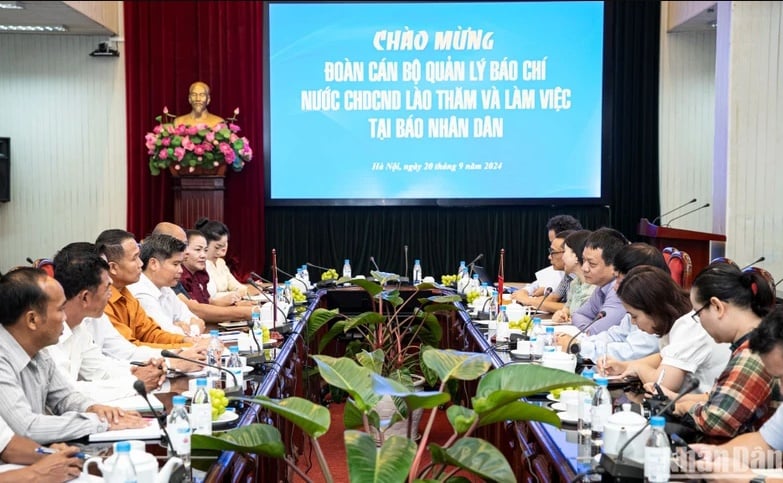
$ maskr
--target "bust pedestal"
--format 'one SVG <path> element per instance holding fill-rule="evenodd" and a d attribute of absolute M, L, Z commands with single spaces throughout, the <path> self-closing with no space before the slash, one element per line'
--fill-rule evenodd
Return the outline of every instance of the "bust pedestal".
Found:
<path fill-rule="evenodd" d="M 214 170 L 206 170 L 198 169 L 192 173 L 182 173 L 181 171 L 171 170 L 173 177 L 174 201 L 174 223 L 184 227 L 192 227 L 197 219 L 204 217 L 216 220 L 224 220 L 224 185 L 226 165 L 222 164 Z"/>

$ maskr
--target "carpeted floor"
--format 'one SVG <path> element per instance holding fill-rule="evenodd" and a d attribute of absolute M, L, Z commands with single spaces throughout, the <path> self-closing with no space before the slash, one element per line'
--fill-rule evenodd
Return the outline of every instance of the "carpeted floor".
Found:
<path fill-rule="evenodd" d="M 328 462 L 330 471 L 335 482 L 347 483 L 349 480 L 343 435 L 344 430 L 343 421 L 344 404 L 331 404 L 329 408 L 331 416 L 331 423 L 329 432 L 320 438 L 319 442 Z M 315 454 L 308 443 L 305 447 L 305 451 L 299 462 L 299 467 L 315 482 L 324 482 L 323 476 Z M 444 410 L 439 410 L 430 435 L 430 441 L 439 444 L 444 444 L 453 433 Z M 430 412 L 426 410 L 420 424 L 420 431 L 425 428 Z M 429 453 L 425 452 L 426 459 L 421 466 L 421 469 L 429 463 Z M 462 476 L 466 476 L 473 482 L 483 481 L 478 478 L 460 474 Z M 296 474 L 293 482 L 300 482 L 304 481 Z"/>

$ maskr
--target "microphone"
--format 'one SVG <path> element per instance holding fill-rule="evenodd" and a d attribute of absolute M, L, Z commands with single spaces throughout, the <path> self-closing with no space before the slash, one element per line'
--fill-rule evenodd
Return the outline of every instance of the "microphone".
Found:
<path fill-rule="evenodd" d="M 291 274 L 284 271 L 278 267 L 275 267 L 275 270 L 280 273 L 292 279 L 296 277 L 292 275 Z"/>
<path fill-rule="evenodd" d="M 263 295 L 267 300 L 271 302 L 272 301 L 269 295 L 265 293 L 265 292 L 262 287 L 261 287 L 257 284 L 255 282 L 252 277 L 249 277 L 246 281 L 246 283 L 250 285 L 258 291 L 260 295 Z"/>
<path fill-rule="evenodd" d="M 314 264 L 310 262 L 306 262 L 306 264 L 308 267 L 315 268 L 321 270 L 325 272 L 329 270 L 328 268 L 317 265 Z"/>
<path fill-rule="evenodd" d="M 748 268 L 749 268 L 758 263 L 765 261 L 765 256 L 760 256 L 759 258 L 752 262 L 747 265 L 740 270 L 744 270 L 743 271 Z"/>
<path fill-rule="evenodd" d="M 374 267 L 375 267 L 376 271 L 380 272 L 380 270 L 374 258 L 374 256 L 370 256 L 370 261 Z"/>
<path fill-rule="evenodd" d="M 671 223 L 676 220 L 686 216 L 690 214 L 710 206 L 710 203 L 705 203 L 705 204 L 699 207 L 689 211 L 681 215 L 675 217 L 671 219 L 669 223 L 666 224 L 667 227 L 671 226 Z"/>
<path fill-rule="evenodd" d="M 602 310 L 598 313 L 590 323 L 571 337 L 567 346 L 570 353 L 575 354 L 579 354 L 581 350 L 580 344 L 574 342 L 577 337 L 583 333 L 598 321 L 606 316 L 606 312 Z"/>
<path fill-rule="evenodd" d="M 186 358 L 166 349 L 161 350 L 162 357 L 179 359 L 207 367 L 213 368 L 231 375 L 234 381 L 234 391 L 230 391 L 226 390 L 225 393 L 240 391 L 243 389 L 239 387 L 238 382 L 236 375 L 227 369 L 223 367 L 215 365 L 210 364 L 200 361 L 194 359 Z"/>
<path fill-rule="evenodd" d="M 666 216 L 684 207 L 696 202 L 698 198 L 693 198 L 693 199 L 683 204 L 656 217 L 651 223 L 654 224 L 658 221 L 662 219 L 662 217 Z"/>
<path fill-rule="evenodd" d="M 553 288 L 551 287 L 546 287 L 545 291 L 544 291 L 542 299 L 538 305 L 535 310 L 535 313 L 539 313 L 538 312 L 542 306 L 547 297 L 553 292 Z"/>
<path fill-rule="evenodd" d="M 631 436 L 621 447 L 617 454 L 616 458 L 604 453 L 602 455 L 599 463 L 614 480 L 619 481 L 627 481 L 630 479 L 637 479 L 641 481 L 644 477 L 644 472 L 643 465 L 632 460 L 624 461 L 623 456 L 625 450 L 629 445 L 633 441 L 650 425 L 650 418 L 648 418 L 644 426 Z M 698 387 L 700 382 L 696 379 L 691 379 L 687 385 L 682 387 L 675 398 L 670 401 L 650 417 L 662 415 L 684 396 Z"/>
<path fill-rule="evenodd" d="M 157 412 L 149 401 L 146 388 L 143 381 L 137 379 L 134 383 L 133 386 L 136 391 L 146 402 L 158 422 L 166 437 L 167 443 L 172 454 L 177 454 L 173 447 L 173 443 L 166 429 L 166 423 L 165 414 L 161 414 Z"/>
<path fill-rule="evenodd" d="M 32 258 L 28 257 L 27 256 L 26 261 L 31 265 L 35 265 L 35 261 Z"/>
<path fill-rule="evenodd" d="M 269 283 L 271 284 L 272 282 L 262 277 L 256 273 L 254 272 L 250 272 L 250 276 L 265 283 Z M 258 287 L 253 287 L 256 288 Z"/>
<path fill-rule="evenodd" d="M 485 254 L 481 253 L 473 259 L 468 265 L 470 267 L 474 266 L 474 265 L 484 257 L 484 255 Z"/>
<path fill-rule="evenodd" d="M 258 351 L 261 355 L 262 359 L 264 357 L 264 353 L 262 349 L 261 345 L 258 340 L 254 331 L 254 325 L 253 320 L 248 320 L 247 323 L 251 336 L 255 343 Z"/>
<path fill-rule="evenodd" d="M 409 263 L 408 254 L 408 245 L 404 245 L 404 249 L 405 277 L 406 281 L 408 278 L 408 267 Z"/>

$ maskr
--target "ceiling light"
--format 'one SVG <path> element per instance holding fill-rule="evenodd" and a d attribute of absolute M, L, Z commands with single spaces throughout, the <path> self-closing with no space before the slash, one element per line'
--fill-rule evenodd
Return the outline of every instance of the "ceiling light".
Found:
<path fill-rule="evenodd" d="M 14 1 L 0 1 L 0 9 L 24 9 L 24 7 L 20 2 Z"/>
<path fill-rule="evenodd" d="M 0 25 L 0 32 L 36 33 L 43 32 L 68 32 L 68 28 L 63 25 Z"/>

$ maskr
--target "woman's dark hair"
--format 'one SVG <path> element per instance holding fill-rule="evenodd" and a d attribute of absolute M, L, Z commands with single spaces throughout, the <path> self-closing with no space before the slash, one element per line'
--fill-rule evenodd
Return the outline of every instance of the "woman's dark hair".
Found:
<path fill-rule="evenodd" d="M 229 237 L 229 232 L 228 228 L 224 223 L 214 220 L 209 220 L 208 218 L 202 217 L 195 222 L 194 228 L 202 232 L 208 243 L 211 242 L 218 241 L 224 236 Z"/>
<path fill-rule="evenodd" d="M 694 293 L 696 302 L 702 304 L 715 297 L 722 301 L 730 303 L 738 307 L 751 310 L 760 317 L 767 315 L 775 305 L 775 297 L 774 284 L 770 284 L 769 273 L 755 267 L 742 270 L 735 264 L 722 261 L 711 263 L 696 276 L 691 289 Z"/>
<path fill-rule="evenodd" d="M 584 263 L 583 258 L 583 252 L 586 241 L 591 232 L 590 230 L 577 230 L 568 235 L 564 240 L 564 244 L 568 246 L 576 255 L 580 265 Z"/>
<path fill-rule="evenodd" d="M 626 274 L 633 268 L 642 265 L 648 265 L 656 267 L 670 274 L 670 272 L 662 253 L 659 249 L 649 244 L 641 242 L 637 242 L 623 246 L 615 256 L 613 265 L 615 270 L 621 274 Z"/>
<path fill-rule="evenodd" d="M 776 307 L 767 314 L 756 329 L 752 331 L 749 341 L 749 346 L 752 351 L 758 354 L 763 355 L 767 354 L 773 350 L 776 345 L 783 345 L 783 307 Z"/>
<path fill-rule="evenodd" d="M 692 310 L 688 293 L 675 283 L 668 271 L 651 265 L 641 265 L 633 268 L 625 274 L 617 290 L 618 295 L 622 302 L 649 315 L 653 322 L 653 330 L 656 335 L 662 336 L 669 333 L 675 321 Z"/>

